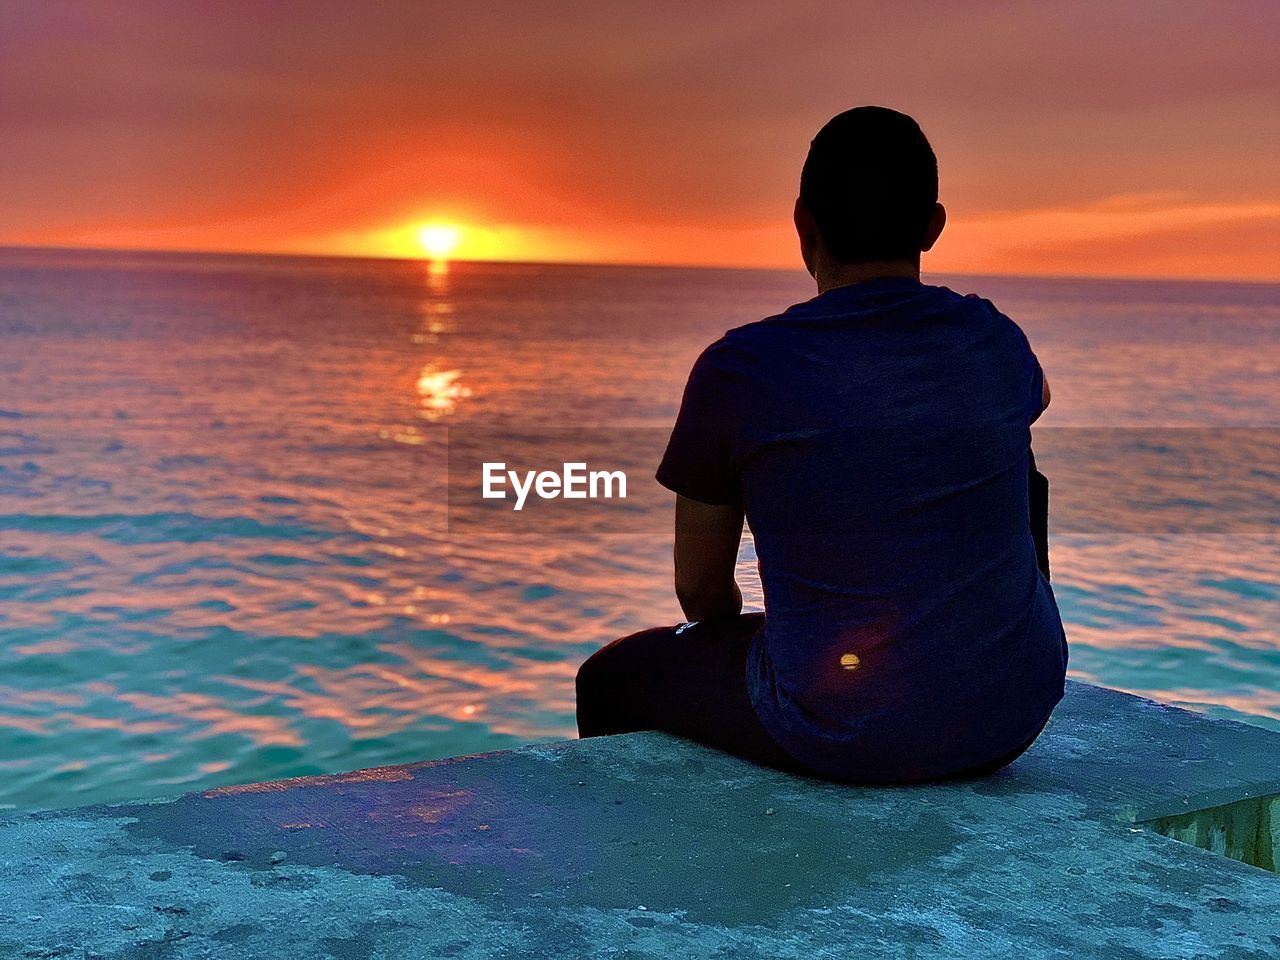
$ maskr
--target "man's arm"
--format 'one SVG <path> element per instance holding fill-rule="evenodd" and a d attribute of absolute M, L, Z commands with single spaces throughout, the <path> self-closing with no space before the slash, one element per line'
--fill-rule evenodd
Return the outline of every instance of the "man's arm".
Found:
<path fill-rule="evenodd" d="M 710 505 L 677 495 L 675 515 L 675 590 L 683 612 L 690 622 L 735 617 L 742 609 L 742 596 L 734 578 L 736 559 L 742 531 L 744 515 L 741 505 Z"/>

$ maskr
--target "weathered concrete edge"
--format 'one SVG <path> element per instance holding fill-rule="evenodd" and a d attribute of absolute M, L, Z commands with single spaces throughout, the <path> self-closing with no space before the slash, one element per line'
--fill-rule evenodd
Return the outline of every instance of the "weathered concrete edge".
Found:
<path fill-rule="evenodd" d="M 1270 796 L 1280 795 L 1280 777 L 1190 794 L 1184 798 L 1143 805 L 1124 804 L 1117 808 L 1117 819 L 1127 823 L 1141 824 L 1170 817 L 1177 817 L 1212 808 L 1227 806 L 1238 802 Z"/>
<path fill-rule="evenodd" d="M 312 775 L 233 784 L 137 799 L 9 812 L 0 817 L 0 823 L 26 817 L 54 816 L 92 808 L 107 814 L 112 808 L 168 804 L 190 796 L 214 797 L 262 789 L 288 789 L 293 787 L 339 785 L 347 780 L 365 780 L 374 771 L 413 770 L 447 766 L 520 754 L 540 755 L 547 758 L 586 746 L 589 742 L 575 739 L 537 741 L 514 748 L 397 764 L 387 764 L 328 774 Z M 1114 818 L 1121 823 L 1142 823 L 1263 796 L 1280 794 L 1280 765 L 1276 776 L 1259 779 L 1250 777 L 1209 789 L 1196 789 L 1152 801 L 1138 802 L 1117 801 L 1111 808 Z M 1215 717 L 1114 688 L 1081 681 L 1068 680 L 1068 696 L 1093 691 L 1132 701 L 1179 723 L 1217 732 L 1226 728 L 1245 738 L 1270 741 L 1280 758 L 1280 733 L 1232 719 Z M 610 736 L 600 740 L 680 739 L 656 730 Z M 1063 721 L 1061 710 L 1050 722 L 1047 733 Z M 814 777 L 813 783 L 830 785 L 829 781 Z"/>
<path fill-rule="evenodd" d="M 1127 823 L 1141 823 L 1270 795 L 1280 794 L 1280 734 L 1270 729 L 1230 718 L 1217 717 L 1119 689 L 1081 681 L 1067 680 L 1068 688 L 1087 688 L 1139 703 L 1143 709 L 1151 710 L 1189 725 L 1219 732 L 1228 729 L 1241 736 L 1261 741 L 1268 740 L 1277 752 L 1278 763 L 1275 776 L 1259 778 L 1250 777 L 1220 787 L 1193 790 L 1184 794 L 1144 803 L 1119 803 L 1115 809 L 1117 819 Z M 1047 729 L 1051 729 L 1060 715 L 1056 713 Z"/>

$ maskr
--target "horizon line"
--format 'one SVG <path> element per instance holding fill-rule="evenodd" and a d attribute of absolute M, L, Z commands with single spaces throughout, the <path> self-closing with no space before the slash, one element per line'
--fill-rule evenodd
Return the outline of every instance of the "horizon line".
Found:
<path fill-rule="evenodd" d="M 393 255 L 307 252 L 141 247 L 107 247 L 88 245 L 56 245 L 0 243 L 0 251 L 70 252 L 122 254 L 363 261 L 408 263 L 430 265 L 434 263 L 495 265 L 675 270 L 734 271 L 764 273 L 805 273 L 803 266 L 758 266 L 705 263 L 672 263 L 637 261 L 611 261 L 466 258 L 458 257 L 439 259 Z M 1000 273 L 965 271 L 931 270 L 922 266 L 921 275 L 1032 280 L 1132 283 L 1145 282 L 1200 284 L 1215 283 L 1262 286 L 1280 285 L 1280 276 L 1273 278 L 1195 276 L 1056 274 L 1034 273 Z"/>

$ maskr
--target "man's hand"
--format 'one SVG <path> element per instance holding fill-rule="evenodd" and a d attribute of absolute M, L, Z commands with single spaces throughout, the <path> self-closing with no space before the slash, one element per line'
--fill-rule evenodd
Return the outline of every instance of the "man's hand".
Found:
<path fill-rule="evenodd" d="M 708 505 L 677 495 L 675 515 L 675 591 L 685 616 L 692 621 L 714 620 L 736 616 L 742 609 L 742 595 L 733 577 L 744 518 L 741 506 Z"/>

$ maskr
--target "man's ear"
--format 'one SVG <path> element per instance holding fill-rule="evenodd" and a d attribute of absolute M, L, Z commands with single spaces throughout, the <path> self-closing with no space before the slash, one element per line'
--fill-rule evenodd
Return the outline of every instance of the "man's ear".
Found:
<path fill-rule="evenodd" d="M 921 252 L 927 252 L 934 246 L 946 225 L 946 211 L 941 203 L 936 203 L 921 245 Z"/>
<path fill-rule="evenodd" d="M 800 244 L 802 258 L 806 268 L 811 276 L 816 276 L 816 264 L 817 260 L 816 251 L 819 235 L 816 223 L 812 215 L 804 205 L 798 196 L 793 211 L 793 221 Z"/>

